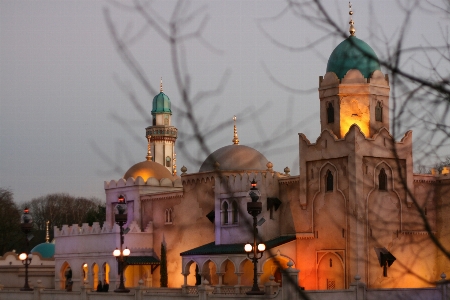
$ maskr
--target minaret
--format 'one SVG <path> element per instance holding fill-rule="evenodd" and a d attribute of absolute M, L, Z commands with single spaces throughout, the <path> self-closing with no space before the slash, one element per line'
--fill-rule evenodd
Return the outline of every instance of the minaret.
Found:
<path fill-rule="evenodd" d="M 175 142 L 177 138 L 177 128 L 171 125 L 171 103 L 169 98 L 163 91 L 163 86 L 162 79 L 161 77 L 160 86 L 160 93 L 153 98 L 151 115 L 153 116 L 152 125 L 146 128 L 146 137 L 148 142 L 148 146 L 146 159 L 156 162 L 163 165 L 174 175 L 176 174 Z"/>
<path fill-rule="evenodd" d="M 352 17 L 353 13 L 351 3 L 349 3 L 349 30 L 350 36 L 338 45 L 329 57 L 325 76 L 319 78 L 320 116 L 321 131 L 327 129 L 331 131 L 339 138 L 343 138 L 353 124 L 357 125 L 366 137 L 371 137 L 383 127 L 389 130 L 389 86 L 388 77 L 382 73 L 378 59 L 372 48 L 366 43 L 355 36 L 356 31 Z"/>

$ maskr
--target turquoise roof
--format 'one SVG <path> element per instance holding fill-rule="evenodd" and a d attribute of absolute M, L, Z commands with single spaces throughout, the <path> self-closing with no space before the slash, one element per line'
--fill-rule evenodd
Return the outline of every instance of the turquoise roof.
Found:
<path fill-rule="evenodd" d="M 206 244 L 184 252 L 180 253 L 181 256 L 192 255 L 203 255 L 226 254 L 246 254 L 244 247 L 245 243 L 230 244 L 226 244 L 216 245 L 214 241 L 210 243 Z M 271 240 L 264 242 L 267 250 L 273 248 L 291 241 L 295 241 L 296 237 L 292 235 L 286 236 L 280 236 Z"/>
<path fill-rule="evenodd" d="M 172 114 L 171 109 L 171 104 L 170 100 L 168 96 L 162 92 L 161 92 L 153 98 L 152 107 L 152 112 L 151 110 L 152 115 L 159 113 L 168 113 Z"/>
<path fill-rule="evenodd" d="M 40 254 L 42 258 L 53 258 L 53 257 L 55 253 L 55 244 L 51 243 L 41 243 L 34 247 L 30 252 L 30 253 L 34 253 L 36 252 Z"/>
<path fill-rule="evenodd" d="M 368 44 L 354 36 L 351 36 L 339 44 L 333 51 L 329 58 L 327 66 L 326 72 L 334 72 L 340 80 L 342 79 L 350 69 L 358 69 L 365 78 L 370 78 L 371 74 L 376 70 L 381 70 L 380 67 L 377 56 L 373 50 Z"/>

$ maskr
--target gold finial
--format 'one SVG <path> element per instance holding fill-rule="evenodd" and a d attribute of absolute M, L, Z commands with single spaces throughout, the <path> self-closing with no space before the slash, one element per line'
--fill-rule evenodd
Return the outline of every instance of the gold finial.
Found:
<path fill-rule="evenodd" d="M 352 9 L 352 5 L 350 1 L 349 3 L 349 11 L 350 19 L 349 23 L 350 25 L 349 32 L 351 36 L 355 36 L 356 30 L 354 26 L 354 21 L 352 19 L 353 12 Z"/>
<path fill-rule="evenodd" d="M 163 90 L 163 87 L 162 78 L 161 76 L 160 83 L 160 91 L 162 94 Z"/>
<path fill-rule="evenodd" d="M 148 150 L 147 155 L 146 157 L 147 161 L 152 161 L 151 148 L 151 136 L 147 136 L 148 142 Z"/>
<path fill-rule="evenodd" d="M 237 132 L 236 121 L 236 116 L 233 117 L 234 125 L 234 137 L 232 141 L 234 143 L 232 144 L 239 145 L 239 141 Z"/>
<path fill-rule="evenodd" d="M 49 243 L 49 238 L 50 240 L 49 233 L 49 223 L 51 222 L 47 221 L 46 224 L 46 243 Z"/>

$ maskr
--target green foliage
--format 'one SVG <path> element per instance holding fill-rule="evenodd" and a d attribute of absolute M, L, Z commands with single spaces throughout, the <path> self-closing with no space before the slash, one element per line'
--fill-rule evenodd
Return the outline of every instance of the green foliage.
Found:
<path fill-rule="evenodd" d="M 161 255 L 160 274 L 160 287 L 168 287 L 168 281 L 167 262 L 166 249 L 164 244 L 162 242 L 161 244 Z"/>

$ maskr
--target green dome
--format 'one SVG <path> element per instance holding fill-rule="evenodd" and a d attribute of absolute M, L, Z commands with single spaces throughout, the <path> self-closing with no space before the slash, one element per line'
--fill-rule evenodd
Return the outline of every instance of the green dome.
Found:
<path fill-rule="evenodd" d="M 350 69 L 358 69 L 365 78 L 369 78 L 375 70 L 381 70 L 380 67 L 377 56 L 373 50 L 368 44 L 354 36 L 351 36 L 339 44 L 333 51 L 328 60 L 326 72 L 334 72 L 340 80 L 342 79 Z"/>
<path fill-rule="evenodd" d="M 151 110 L 152 115 L 156 114 L 157 113 L 168 113 L 172 114 L 171 109 L 171 103 L 169 97 L 161 91 L 160 93 L 153 98 L 152 107 L 152 112 Z"/>
<path fill-rule="evenodd" d="M 43 257 L 41 258 L 53 258 L 53 257 L 55 253 L 55 244 L 51 243 L 41 243 L 33 248 L 30 252 L 31 253 L 37 252 L 38 253 Z"/>

